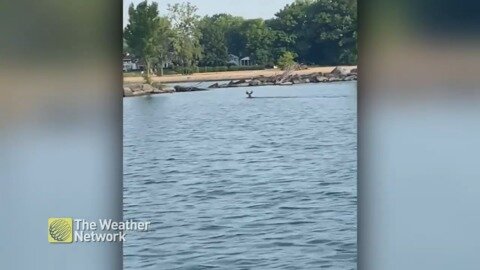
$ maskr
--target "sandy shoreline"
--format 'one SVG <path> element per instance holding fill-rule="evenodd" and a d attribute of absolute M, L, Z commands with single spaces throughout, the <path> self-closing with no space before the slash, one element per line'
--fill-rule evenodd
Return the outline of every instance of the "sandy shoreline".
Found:
<path fill-rule="evenodd" d="M 279 75 L 283 73 L 283 71 L 279 69 L 268 69 L 266 70 L 244 71 L 210 72 L 212 73 L 200 73 L 189 75 L 169 75 L 154 77 L 152 77 L 153 82 L 164 83 L 171 83 L 194 82 L 217 81 L 232 80 L 251 79 L 257 77 L 263 76 L 268 77 Z M 303 70 L 297 70 L 292 74 L 303 75 L 315 73 L 329 73 L 336 68 L 334 67 L 314 67 Z M 143 77 L 124 77 L 124 84 L 133 83 L 139 83 L 143 82 Z"/>

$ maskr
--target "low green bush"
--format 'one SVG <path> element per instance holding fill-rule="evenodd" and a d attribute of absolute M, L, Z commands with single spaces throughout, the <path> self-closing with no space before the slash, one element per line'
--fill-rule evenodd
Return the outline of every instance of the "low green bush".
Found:
<path fill-rule="evenodd" d="M 251 66 L 218 66 L 212 67 L 208 66 L 204 67 L 178 67 L 174 68 L 171 72 L 173 73 L 174 72 L 178 74 L 189 75 L 195 73 L 221 72 L 234 71 L 238 71 L 259 70 L 264 70 L 266 67 L 263 65 L 255 65 Z"/>

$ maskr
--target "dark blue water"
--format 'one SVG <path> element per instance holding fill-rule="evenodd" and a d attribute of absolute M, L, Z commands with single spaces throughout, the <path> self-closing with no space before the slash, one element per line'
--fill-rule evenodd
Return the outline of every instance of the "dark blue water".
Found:
<path fill-rule="evenodd" d="M 124 246 L 124 269 L 356 269 L 356 82 L 251 88 L 257 98 L 245 99 L 245 89 L 235 88 L 205 92 L 181 93 L 148 97 L 128 98 L 124 100 L 124 218 L 153 222 L 152 229 L 149 233 L 130 233 Z"/>

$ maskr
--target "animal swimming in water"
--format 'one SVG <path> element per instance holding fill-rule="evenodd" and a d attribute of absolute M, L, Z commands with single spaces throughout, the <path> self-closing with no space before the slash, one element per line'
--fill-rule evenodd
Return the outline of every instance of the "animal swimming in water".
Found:
<path fill-rule="evenodd" d="M 254 98 L 252 97 L 253 91 L 252 89 L 249 93 L 249 91 L 246 91 L 247 98 Z"/>

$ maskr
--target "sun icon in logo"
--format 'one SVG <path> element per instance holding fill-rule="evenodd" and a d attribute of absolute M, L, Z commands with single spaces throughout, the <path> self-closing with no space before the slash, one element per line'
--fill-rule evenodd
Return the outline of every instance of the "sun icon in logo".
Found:
<path fill-rule="evenodd" d="M 48 223 L 48 239 L 50 243 L 72 243 L 72 234 L 73 230 L 72 229 L 73 219 L 71 218 L 49 218 Z"/>

